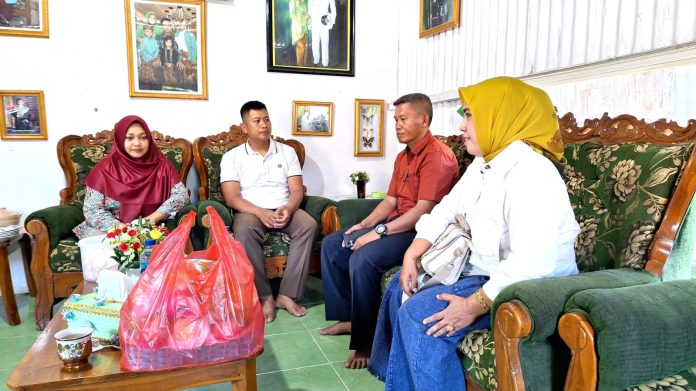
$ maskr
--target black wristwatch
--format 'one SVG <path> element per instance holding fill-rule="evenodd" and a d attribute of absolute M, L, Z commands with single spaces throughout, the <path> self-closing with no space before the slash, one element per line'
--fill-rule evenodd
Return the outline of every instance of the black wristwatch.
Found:
<path fill-rule="evenodd" d="M 375 231 L 380 237 L 381 238 L 385 238 L 383 237 L 387 236 L 388 229 L 386 225 L 384 224 L 379 224 L 375 227 Z"/>

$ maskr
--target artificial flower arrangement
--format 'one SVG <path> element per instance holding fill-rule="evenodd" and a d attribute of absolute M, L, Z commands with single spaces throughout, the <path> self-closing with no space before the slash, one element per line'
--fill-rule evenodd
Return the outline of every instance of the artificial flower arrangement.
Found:
<path fill-rule="evenodd" d="M 119 270 L 124 270 L 128 268 L 135 268 L 139 267 L 139 256 L 144 248 L 145 239 L 153 239 L 159 243 L 169 234 L 169 229 L 163 225 L 155 225 L 148 220 L 138 219 L 127 226 L 122 228 L 115 226 L 108 231 L 104 240 L 112 247 L 115 254 L 112 258 L 118 262 L 120 266 Z"/>

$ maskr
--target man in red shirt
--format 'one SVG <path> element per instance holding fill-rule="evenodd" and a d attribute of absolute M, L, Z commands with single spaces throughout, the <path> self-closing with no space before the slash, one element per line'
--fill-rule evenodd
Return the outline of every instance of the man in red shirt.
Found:
<path fill-rule="evenodd" d="M 431 135 L 429 128 L 432 118 L 432 104 L 427 95 L 416 93 L 403 96 L 394 102 L 395 109 L 396 134 L 400 143 L 406 144 L 406 148 L 397 155 L 387 197 L 361 222 L 346 230 L 332 234 L 323 239 L 321 253 L 326 319 L 338 321 L 335 325 L 319 330 L 321 335 L 351 334 L 350 347 L 352 351 L 345 363 L 345 368 L 365 368 L 369 359 L 380 301 L 380 281 L 383 274 L 389 269 L 402 263 L 404 253 L 416 235 L 414 227 L 421 215 L 428 213 L 451 190 L 458 178 L 458 167 L 456 158 L 451 149 Z M 356 239 L 352 248 L 346 248 L 342 235 L 369 227 L 375 228 Z"/>

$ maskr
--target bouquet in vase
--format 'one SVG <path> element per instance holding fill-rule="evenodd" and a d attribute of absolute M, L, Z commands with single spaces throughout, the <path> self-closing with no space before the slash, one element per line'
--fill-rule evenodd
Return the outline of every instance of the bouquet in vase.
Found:
<path fill-rule="evenodd" d="M 129 268 L 137 268 L 140 266 L 139 261 L 139 256 L 142 252 L 144 248 L 145 239 L 153 239 L 158 243 L 164 239 L 169 233 L 169 229 L 162 224 L 158 226 L 153 224 L 147 220 L 138 219 L 127 226 L 122 228 L 115 226 L 108 231 L 104 240 L 113 248 L 114 254 L 112 257 L 120 265 L 119 270 L 123 271 Z"/>

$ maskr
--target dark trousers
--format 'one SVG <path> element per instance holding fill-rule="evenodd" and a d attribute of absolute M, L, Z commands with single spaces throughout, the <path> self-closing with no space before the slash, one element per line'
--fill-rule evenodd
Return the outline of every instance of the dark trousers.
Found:
<path fill-rule="evenodd" d="M 416 235 L 415 231 L 393 234 L 372 242 L 355 251 L 341 247 L 343 231 L 339 231 L 322 239 L 321 256 L 326 320 L 352 321 L 351 339 L 349 349 L 354 350 L 369 351 L 372 345 L 381 296 L 380 283 L 383 274 L 392 267 L 402 264 L 404 254 Z"/>

